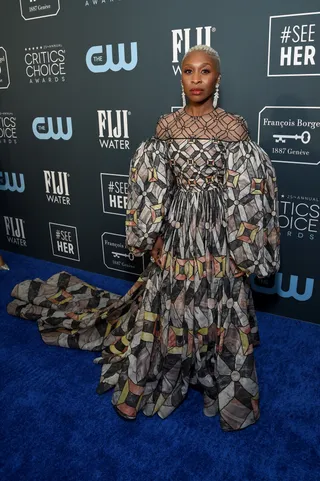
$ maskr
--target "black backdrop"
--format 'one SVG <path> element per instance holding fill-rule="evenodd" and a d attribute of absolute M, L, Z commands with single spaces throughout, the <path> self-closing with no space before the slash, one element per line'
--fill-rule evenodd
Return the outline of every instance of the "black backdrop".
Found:
<path fill-rule="evenodd" d="M 124 219 L 129 162 L 139 142 L 152 135 L 159 115 L 181 107 L 179 63 L 187 47 L 200 42 L 210 44 L 220 52 L 222 66 L 222 78 L 220 104 L 224 109 L 243 115 L 248 122 L 252 138 L 260 143 L 274 161 L 278 176 L 282 238 L 282 266 L 273 283 L 259 285 L 252 279 L 257 308 L 307 321 L 320 322 L 315 305 L 319 293 L 319 254 L 320 108 L 319 98 L 320 52 L 320 16 L 318 1 L 272 0 L 266 2 L 244 1 L 214 2 L 207 0 L 86 0 L 0 0 L 0 248 L 133 281 L 143 268 L 143 259 L 131 260 L 124 246 Z"/>

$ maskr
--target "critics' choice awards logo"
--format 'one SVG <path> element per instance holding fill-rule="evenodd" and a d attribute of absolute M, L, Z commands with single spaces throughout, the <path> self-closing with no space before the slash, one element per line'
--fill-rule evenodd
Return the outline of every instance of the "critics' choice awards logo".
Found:
<path fill-rule="evenodd" d="M 320 107 L 270 106 L 266 106 L 259 112 L 258 131 L 258 142 L 269 154 L 273 162 L 292 164 L 298 164 L 314 166 L 320 164 L 319 156 L 320 134 Z"/>
<path fill-rule="evenodd" d="M 20 0 L 20 8 L 22 17 L 26 20 L 30 20 L 42 18 L 47 17 L 54 16 L 58 14 L 60 10 L 60 0 L 46 0 L 48 1 L 40 0 Z"/>
<path fill-rule="evenodd" d="M 33 120 L 32 127 L 33 132 L 36 138 L 40 140 L 47 140 L 51 139 L 56 140 L 70 140 L 73 134 L 72 121 L 71 117 L 67 117 L 64 121 L 62 117 L 57 117 L 53 119 L 52 117 L 38 117 Z"/>
<path fill-rule="evenodd" d="M 136 66 L 138 62 L 138 51 L 137 42 L 131 42 L 129 47 L 125 47 L 124 42 L 117 45 L 101 45 L 90 47 L 86 55 L 86 63 L 89 70 L 94 73 L 104 73 L 110 70 L 114 72 L 117 72 L 121 70 L 132 71 Z"/>
<path fill-rule="evenodd" d="M 12 113 L 5 112 L 3 113 L 0 112 L 0 144 L 17 144 L 18 139 L 17 138 L 17 130 L 16 126 L 17 122 L 15 115 Z"/>
<path fill-rule="evenodd" d="M 54 256 L 68 259 L 76 261 L 80 261 L 79 247 L 78 242 L 77 228 L 73 226 L 53 223 L 49 222 L 49 226 L 51 242 L 52 246 L 52 252 Z"/>
<path fill-rule="evenodd" d="M 70 174 L 66 172 L 60 172 L 44 170 L 44 176 L 45 190 L 48 203 L 49 202 L 57 204 L 70 205 L 69 181 Z"/>
<path fill-rule="evenodd" d="M 212 33 L 216 32 L 216 27 L 208 26 L 203 27 L 197 27 L 193 29 L 189 28 L 180 29 L 176 29 L 172 30 L 172 43 L 173 47 L 172 68 L 175 75 L 181 72 L 180 64 L 185 53 L 189 50 L 191 46 L 204 44 L 210 46 L 211 44 Z"/>
<path fill-rule="evenodd" d="M 274 16 L 270 17 L 269 26 L 269 38 L 267 75 L 271 77 L 292 76 L 315 76 L 320 75 L 320 12 Z"/>
<path fill-rule="evenodd" d="M 296 275 L 284 275 L 281 273 L 277 273 L 275 276 L 274 285 L 270 287 L 263 286 L 264 282 L 268 282 L 269 280 L 259 279 L 259 286 L 256 282 L 256 277 L 250 275 L 250 280 L 252 288 L 256 291 L 265 294 L 270 294 L 268 295 L 277 294 L 283 298 L 293 298 L 299 301 L 308 301 L 312 297 L 314 288 L 314 279 L 310 278 L 300 278 Z"/>
<path fill-rule="evenodd" d="M 25 49 L 24 61 L 25 63 L 25 71 L 30 84 L 51 84 L 65 81 L 66 77 L 65 66 L 66 68 L 66 52 L 62 45 L 58 44 L 58 45 L 30 47 Z"/>
<path fill-rule="evenodd" d="M 95 6 L 106 5 L 110 4 L 111 3 L 113 4 L 121 1 L 123 0 L 84 0 L 85 2 L 85 7 Z"/>
<path fill-rule="evenodd" d="M 131 114 L 131 112 L 127 110 L 117 110 L 113 112 L 112 110 L 97 110 L 98 118 L 98 123 L 99 141 L 101 148 L 107 148 L 124 150 L 130 148 L 129 142 L 128 123 L 128 118 Z"/>
<path fill-rule="evenodd" d="M 318 197 L 307 196 L 287 194 L 281 194 L 279 197 L 279 222 L 282 232 L 288 237 L 294 239 L 315 240 L 318 234 L 319 228 L 320 206 Z"/>
<path fill-rule="evenodd" d="M 17 245 L 23 247 L 27 247 L 26 237 L 25 232 L 25 222 L 23 219 L 5 216 L 3 216 L 6 236 L 8 243 Z"/>
<path fill-rule="evenodd" d="M 125 240 L 127 236 L 108 232 L 104 232 L 101 237 L 102 241 L 102 251 L 104 264 L 108 269 L 138 275 L 144 270 L 144 257 L 136 258 L 133 255 L 125 246 Z"/>
<path fill-rule="evenodd" d="M 8 62 L 6 50 L 2 47 L 0 47 L 0 89 L 6 89 L 9 87 L 10 83 L 10 78 Z"/>
<path fill-rule="evenodd" d="M 20 173 L 20 174 L 5 172 L 0 172 L 0 191 L 5 191 L 22 193 L 26 190 L 25 189 L 24 175 Z"/>
<path fill-rule="evenodd" d="M 100 176 L 101 184 L 102 204 L 104 213 L 117 215 L 124 216 L 126 215 L 127 203 L 128 181 L 128 175 L 105 173 L 101 173 Z"/>

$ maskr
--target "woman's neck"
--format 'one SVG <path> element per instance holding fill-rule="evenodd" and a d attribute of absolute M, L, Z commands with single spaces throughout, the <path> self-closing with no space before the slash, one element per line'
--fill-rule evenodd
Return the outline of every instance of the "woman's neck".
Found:
<path fill-rule="evenodd" d="M 209 100 L 202 104 L 200 104 L 188 103 L 186 107 L 185 106 L 185 110 L 189 115 L 194 116 L 202 116 L 211 113 L 214 109 L 212 103 L 212 99 L 209 99 Z"/>

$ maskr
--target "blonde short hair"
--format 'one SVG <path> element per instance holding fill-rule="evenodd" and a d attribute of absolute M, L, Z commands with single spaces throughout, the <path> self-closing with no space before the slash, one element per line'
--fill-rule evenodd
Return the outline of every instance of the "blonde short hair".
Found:
<path fill-rule="evenodd" d="M 214 60 L 217 72 L 220 73 L 221 70 L 220 59 L 218 52 L 211 47 L 206 45 L 197 45 L 192 47 L 191 47 L 184 56 L 182 60 L 182 64 L 183 63 L 185 59 L 190 53 L 198 51 L 204 52 L 206 53 Z"/>

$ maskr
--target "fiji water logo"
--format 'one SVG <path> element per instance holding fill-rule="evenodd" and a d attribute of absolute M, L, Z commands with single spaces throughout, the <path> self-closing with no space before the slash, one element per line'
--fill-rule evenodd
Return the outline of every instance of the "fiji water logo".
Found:
<path fill-rule="evenodd" d="M 105 52 L 104 50 L 104 46 L 101 45 L 90 47 L 86 55 L 86 63 L 89 70 L 94 73 L 104 73 L 110 70 L 117 73 L 119 70 L 132 71 L 137 66 L 138 60 L 138 51 L 137 42 L 130 42 L 130 59 L 128 62 L 125 50 L 125 44 L 123 43 L 118 44 L 116 58 L 118 59 L 118 63 L 114 62 L 113 46 L 109 44 L 105 46 Z"/>
<path fill-rule="evenodd" d="M 180 29 L 176 29 L 172 30 L 172 49 L 173 53 L 172 62 L 172 68 L 175 75 L 179 73 L 181 74 L 181 69 L 180 64 L 184 55 L 185 55 L 192 45 L 200 45 L 204 44 L 208 46 L 211 46 L 212 33 L 216 32 L 216 27 L 208 26 L 203 27 L 197 27 L 194 29 L 188 28 Z"/>
<path fill-rule="evenodd" d="M 44 170 L 44 175 L 45 189 L 47 201 L 52 203 L 59 204 L 70 205 L 69 181 L 70 174 L 67 172 L 60 172 Z"/>
<path fill-rule="evenodd" d="M 32 127 L 33 132 L 36 138 L 43 140 L 47 140 L 51 139 L 56 140 L 68 140 L 72 137 L 73 133 L 72 121 L 71 117 L 66 117 L 65 122 L 66 126 L 63 125 L 63 121 L 62 117 L 57 117 L 54 122 L 52 117 L 38 117 L 33 120 Z"/>
<path fill-rule="evenodd" d="M 128 118 L 131 114 L 131 112 L 127 110 L 117 110 L 113 112 L 112 110 L 98 110 L 98 124 L 99 140 L 101 148 L 108 148 L 125 150 L 130 148 L 129 141 Z"/>
<path fill-rule="evenodd" d="M 295 275 L 291 275 L 289 281 L 289 285 L 288 289 L 283 287 L 283 274 L 278 272 L 275 276 L 275 281 L 273 286 L 269 287 L 259 286 L 255 283 L 254 278 L 251 278 L 251 285 L 254 290 L 260 293 L 272 295 L 273 294 L 277 294 L 283 298 L 293 298 L 299 301 L 307 301 L 312 297 L 314 285 L 314 279 L 310 278 L 306 278 L 304 289 L 303 293 L 301 288 L 299 293 L 298 290 L 298 285 L 299 277 Z"/>
<path fill-rule="evenodd" d="M 23 219 L 6 216 L 3 216 L 5 226 L 6 234 L 7 239 L 9 243 L 25 247 L 27 246 L 24 226 L 25 222 Z"/>
<path fill-rule="evenodd" d="M 19 178 L 19 182 L 16 173 L 2 172 L 0 172 L 0 191 L 6 191 L 22 193 L 25 191 L 25 187 L 24 176 L 22 173 L 18 174 Z"/>

